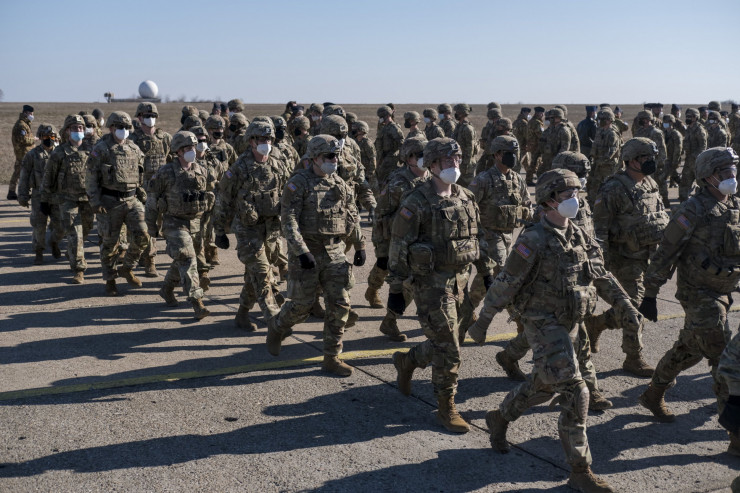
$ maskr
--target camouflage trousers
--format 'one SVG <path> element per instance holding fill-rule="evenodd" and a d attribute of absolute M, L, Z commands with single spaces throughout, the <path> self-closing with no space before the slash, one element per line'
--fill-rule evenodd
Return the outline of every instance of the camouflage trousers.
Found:
<path fill-rule="evenodd" d="M 281 308 L 275 323 L 278 334 L 285 335 L 293 326 L 305 321 L 309 314 L 316 298 L 316 292 L 320 287 L 323 291 L 326 305 L 323 332 L 324 355 L 338 356 L 342 351 L 342 339 L 350 308 L 350 291 L 352 287 L 352 265 L 346 261 L 343 242 L 341 242 L 327 253 L 326 248 L 310 248 L 317 266 L 311 269 L 302 269 L 297 256 L 290 254 L 288 266 L 289 272 L 287 295 L 289 299 Z"/>
<path fill-rule="evenodd" d="M 589 399 L 589 391 L 579 369 L 575 347 L 580 346 L 579 335 L 582 328 L 575 326 L 570 330 L 558 323 L 554 318 L 532 319 L 523 318 L 524 332 L 533 349 L 534 367 L 526 381 L 519 385 L 506 396 L 499 409 L 506 421 L 515 421 L 531 406 L 548 400 L 555 394 L 559 394 L 554 403 L 559 404 L 561 412 L 558 422 L 558 432 L 569 464 L 574 467 L 590 465 L 592 461 L 586 433 L 586 421 Z"/>
<path fill-rule="evenodd" d="M 673 347 L 667 351 L 658 363 L 651 381 L 656 387 L 665 388 L 672 386 L 675 378 L 684 370 L 690 368 L 706 357 L 714 383 L 713 390 L 718 400 L 727 399 L 728 389 L 718 377 L 718 367 L 721 356 L 731 338 L 727 317 L 727 311 L 731 305 L 727 296 L 722 301 L 701 290 L 691 290 L 690 295 L 682 296 L 680 287 L 676 296 L 681 303 L 685 313 L 685 322 Z"/>
<path fill-rule="evenodd" d="M 51 214 L 48 216 L 42 213 L 40 209 L 40 198 L 34 196 L 31 201 L 31 206 L 30 223 L 33 229 L 32 242 L 32 247 L 35 252 L 46 250 L 46 239 L 47 223 L 49 230 L 51 243 L 60 243 L 64 237 L 64 230 L 62 223 L 60 207 L 55 204 L 51 204 Z"/>
<path fill-rule="evenodd" d="M 270 264 L 278 268 L 281 272 L 286 270 L 288 265 L 288 258 L 284 251 L 280 226 L 280 219 L 276 217 L 274 218 L 269 218 L 266 222 L 266 238 L 265 245 L 267 258 Z"/>
<path fill-rule="evenodd" d="M 541 153 L 538 151 L 529 151 L 529 163 L 526 172 L 526 182 L 531 183 L 534 179 L 534 177 L 538 170 Z"/>
<path fill-rule="evenodd" d="M 499 273 L 505 263 L 512 246 L 513 236 L 512 232 L 486 230 L 485 235 L 487 246 L 486 248 L 481 248 L 481 258 L 485 258 L 487 262 L 495 266 L 493 274 L 494 278 Z M 485 298 L 486 292 L 484 281 L 484 275 L 479 272 L 477 272 L 471 285 L 470 292 L 470 298 L 473 308 L 476 309 L 482 300 Z"/>
<path fill-rule="evenodd" d="M 245 265 L 244 284 L 240 296 L 240 308 L 250 310 L 256 300 L 266 320 L 277 314 L 280 310 L 274 298 L 272 287 L 273 279 L 272 268 L 267 256 L 267 243 L 266 239 L 268 232 L 264 222 L 253 226 L 246 226 L 237 221 L 233 230 L 236 237 L 238 258 Z"/>
<path fill-rule="evenodd" d="M 10 179 L 9 186 L 9 191 L 16 191 L 18 181 L 19 181 L 21 169 L 21 165 L 23 157 L 19 158 L 16 155 L 16 160 L 15 160 L 12 174 Z"/>
<path fill-rule="evenodd" d="M 472 182 L 476 175 L 476 169 L 477 163 L 468 158 L 463 160 L 460 166 L 461 175 L 457 182 L 457 184 L 461 186 L 466 187 Z"/>
<path fill-rule="evenodd" d="M 121 228 L 125 224 L 132 238 L 122 263 L 122 267 L 126 269 L 133 269 L 140 257 L 142 252 L 149 243 L 149 237 L 145 223 L 145 216 L 143 204 L 135 197 L 120 199 L 106 195 L 102 195 L 101 204 L 107 212 L 103 214 L 97 214 L 98 230 L 102 240 L 100 247 L 101 266 L 104 281 L 113 280 L 118 277 L 117 270 L 121 248 Z"/>
<path fill-rule="evenodd" d="M 156 237 L 149 237 L 149 241 L 147 247 L 143 251 L 141 255 L 141 260 L 148 262 L 156 258 L 158 252 L 156 240 Z M 157 227 L 161 229 L 163 219 L 162 214 L 158 214 Z M 133 237 L 129 234 L 127 236 L 127 244 L 133 242 Z"/>
<path fill-rule="evenodd" d="M 368 284 L 369 288 L 376 290 L 380 290 L 384 283 L 388 273 L 388 270 L 384 270 L 378 267 L 377 264 L 374 264 L 369 274 L 368 279 Z"/>
<path fill-rule="evenodd" d="M 721 397 L 718 401 L 718 414 L 722 414 L 728 395 L 740 395 L 740 332 L 738 332 L 730 341 L 723 352 L 721 356 L 718 368 L 718 376 L 722 386 L 728 389 L 727 395 Z"/>
<path fill-rule="evenodd" d="M 432 366 L 432 380 L 435 396 L 447 398 L 456 394 L 459 369 L 461 364 L 461 359 L 458 335 L 461 326 L 467 328 L 470 324 L 473 312 L 467 292 L 467 286 L 470 273 L 470 267 L 457 273 L 445 273 L 437 271 L 434 275 L 413 280 L 413 298 L 417 305 L 417 314 L 422 328 L 427 340 L 411 348 L 407 355 L 417 367 L 425 368 L 430 363 Z"/>
<path fill-rule="evenodd" d="M 181 285 L 184 293 L 190 301 L 201 299 L 203 295 L 203 291 L 200 287 L 194 243 L 195 232 L 200 230 L 199 219 L 188 221 L 172 218 L 168 221 L 165 217 L 164 222 L 163 235 L 166 240 L 166 252 L 173 260 L 164 278 L 164 286 L 174 288 Z"/>
<path fill-rule="evenodd" d="M 679 204 L 687 200 L 693 189 L 695 178 L 695 157 L 690 159 L 687 157 L 684 163 L 681 174 L 681 178 L 678 189 L 679 193 Z"/>
<path fill-rule="evenodd" d="M 93 225 L 94 217 L 91 207 L 88 201 L 76 201 L 64 200 L 59 206 L 61 221 L 65 236 L 67 240 L 67 255 L 70 265 L 72 271 L 85 271 L 87 266 L 84 254 L 84 240 Z"/>

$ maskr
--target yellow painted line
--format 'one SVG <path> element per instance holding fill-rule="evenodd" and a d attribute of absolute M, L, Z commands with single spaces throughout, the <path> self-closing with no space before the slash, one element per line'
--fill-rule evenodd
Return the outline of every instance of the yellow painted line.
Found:
<path fill-rule="evenodd" d="M 27 221 L 27 219 L 11 219 L 9 220 L 0 220 L 0 224 L 5 223 L 10 223 Z"/>
<path fill-rule="evenodd" d="M 304 366 L 319 363 L 323 360 L 323 355 L 313 357 L 230 367 L 166 374 L 155 375 L 89 383 L 69 385 L 54 387 L 44 387 L 4 392 L 0 393 L 0 401 L 6 401 L 34 397 L 81 392 L 92 390 L 100 390 L 166 382 L 171 382 L 199 378 L 219 376 L 224 376 L 268 370 Z M 342 353 L 342 360 L 352 360 L 390 355 L 397 351 L 401 348 L 388 348 L 390 349 L 353 351 Z M 486 342 L 491 342 L 512 339 L 517 333 L 505 333 L 488 337 Z M 470 338 L 465 340 L 473 342 Z"/>

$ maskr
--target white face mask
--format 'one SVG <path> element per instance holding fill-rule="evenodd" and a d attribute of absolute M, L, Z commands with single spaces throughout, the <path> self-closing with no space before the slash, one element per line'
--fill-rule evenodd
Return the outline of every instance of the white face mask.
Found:
<path fill-rule="evenodd" d="M 187 151 L 183 154 L 183 158 L 186 162 L 191 163 L 195 161 L 196 159 L 196 151 L 194 150 L 189 150 L 191 151 Z"/>
<path fill-rule="evenodd" d="M 379 123 L 383 123 L 384 122 L 384 118 L 383 117 L 379 117 Z"/>
<path fill-rule="evenodd" d="M 315 115 L 311 117 L 312 121 L 317 122 L 320 120 L 320 117 Z"/>
<path fill-rule="evenodd" d="M 426 117 L 424 117 L 424 121 L 427 125 L 428 124 L 431 122 L 431 119 Z"/>
<path fill-rule="evenodd" d="M 587 181 L 587 178 L 585 177 L 581 178 L 579 178 L 581 185 L 581 189 L 585 189 Z"/>
<path fill-rule="evenodd" d="M 339 148 L 339 152 L 341 152 L 345 144 L 345 139 L 343 138 L 338 140 Z"/>
<path fill-rule="evenodd" d="M 93 134 L 94 130 L 94 129 L 90 127 L 86 127 L 84 132 L 86 136 L 91 135 Z"/>
<path fill-rule="evenodd" d="M 265 156 L 269 155 L 270 152 L 272 147 L 270 143 L 265 143 L 261 144 L 257 144 L 257 152 L 262 155 Z"/>
<path fill-rule="evenodd" d="M 720 182 L 717 188 L 722 194 L 727 195 L 734 195 L 737 190 L 737 182 L 736 178 L 729 178 L 731 179 L 724 180 Z"/>
<path fill-rule="evenodd" d="M 203 141 L 199 141 L 197 145 L 196 146 L 196 150 L 199 152 L 203 152 L 208 149 L 208 146 L 207 142 Z"/>
<path fill-rule="evenodd" d="M 34 115 L 27 115 L 27 118 L 30 120 L 28 121 L 33 121 L 34 119 Z"/>
<path fill-rule="evenodd" d="M 455 167 L 445 169 L 440 172 L 439 177 L 443 182 L 449 184 L 453 184 L 457 182 L 461 175 L 459 168 Z"/>
<path fill-rule="evenodd" d="M 327 175 L 330 175 L 336 172 L 338 167 L 338 163 L 337 162 L 329 161 L 325 161 L 320 165 L 320 169 Z"/>
<path fill-rule="evenodd" d="M 679 111 L 676 116 L 676 118 L 680 118 L 681 116 L 681 112 Z"/>
<path fill-rule="evenodd" d="M 419 169 L 423 169 L 424 168 L 423 164 L 424 162 L 424 158 L 422 157 L 420 158 L 418 158 L 417 161 L 416 165 Z"/>
<path fill-rule="evenodd" d="M 119 141 L 123 141 L 124 140 L 129 136 L 129 132 L 128 129 L 116 129 L 115 132 L 115 136 Z"/>
<path fill-rule="evenodd" d="M 712 124 L 717 123 L 716 120 L 708 120 L 708 124 Z"/>
<path fill-rule="evenodd" d="M 668 123 L 663 123 L 663 127 L 666 129 L 670 128 L 670 124 Z"/>
<path fill-rule="evenodd" d="M 549 127 L 551 123 L 550 120 L 545 120 L 544 122 L 544 126 L 547 127 Z"/>
<path fill-rule="evenodd" d="M 143 121 L 144 125 L 148 126 L 149 127 L 154 127 L 156 122 L 156 118 L 152 117 L 147 117 L 149 118 L 144 118 Z"/>
<path fill-rule="evenodd" d="M 560 202 L 558 205 L 557 212 L 562 216 L 570 219 L 575 218 L 578 212 L 579 207 L 579 203 L 577 197 L 573 197 Z"/>
<path fill-rule="evenodd" d="M 530 114 L 531 115 L 527 115 L 527 119 L 528 121 L 532 119 L 532 115 Z"/>
<path fill-rule="evenodd" d="M 234 114 L 235 116 L 235 112 L 231 111 L 228 111 L 228 114 L 229 118 L 233 117 Z"/>
<path fill-rule="evenodd" d="M 662 118 L 664 115 L 663 111 L 661 111 L 658 116 L 658 118 L 662 119 Z"/>

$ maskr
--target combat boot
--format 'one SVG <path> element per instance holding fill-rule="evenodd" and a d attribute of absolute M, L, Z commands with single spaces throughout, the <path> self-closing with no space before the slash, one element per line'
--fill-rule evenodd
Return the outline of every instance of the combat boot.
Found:
<path fill-rule="evenodd" d="M 668 423 L 675 421 L 675 415 L 668 410 L 665 404 L 664 397 L 666 388 L 660 388 L 656 386 L 651 382 L 645 392 L 638 398 L 641 405 L 651 411 L 652 413 L 659 422 Z"/>
<path fill-rule="evenodd" d="M 465 433 L 469 432 L 470 428 L 469 424 L 461 417 L 456 408 L 453 396 L 439 396 L 438 401 L 437 420 L 449 431 L 459 433 Z"/>
<path fill-rule="evenodd" d="M 526 381 L 526 375 L 521 370 L 517 361 L 512 359 L 504 350 L 497 353 L 495 357 L 496 360 L 509 378 L 515 381 Z"/>
<path fill-rule="evenodd" d="M 652 377 L 655 369 L 646 363 L 642 357 L 642 355 L 638 353 L 637 355 L 627 356 L 623 364 L 623 370 L 636 376 L 641 377 Z"/>
<path fill-rule="evenodd" d="M 282 293 L 274 286 L 271 287 L 274 300 L 278 307 L 283 307 L 281 306 L 285 303 L 285 299 Z"/>
<path fill-rule="evenodd" d="M 501 414 L 500 410 L 486 412 L 485 419 L 490 435 L 490 442 L 493 449 L 503 454 L 510 452 L 510 445 L 506 439 L 506 435 L 509 423 Z"/>
<path fill-rule="evenodd" d="M 105 292 L 107 296 L 118 296 L 118 292 L 115 280 L 111 278 L 111 280 L 106 281 Z"/>
<path fill-rule="evenodd" d="M 37 249 L 35 253 L 35 259 L 34 257 L 33 265 L 42 265 L 43 263 L 43 250 L 39 249 Z"/>
<path fill-rule="evenodd" d="M 204 292 L 209 290 L 210 282 L 211 282 L 207 272 L 201 272 L 203 273 L 199 273 L 199 285 L 200 287 Z"/>
<path fill-rule="evenodd" d="M 477 314 L 473 313 L 472 316 L 470 325 L 468 327 L 464 327 L 462 323 L 458 325 L 458 340 L 459 346 L 463 346 L 466 336 L 468 328 L 477 322 L 478 318 Z"/>
<path fill-rule="evenodd" d="M 163 285 L 159 291 L 159 296 L 165 301 L 166 305 L 170 307 L 174 307 L 178 306 L 178 302 L 175 296 L 174 291 L 174 287 L 169 285 Z"/>
<path fill-rule="evenodd" d="M 355 310 L 351 309 L 349 311 L 348 318 L 347 322 L 346 322 L 344 327 L 345 329 L 350 328 L 356 325 L 356 324 L 359 319 L 359 315 Z"/>
<path fill-rule="evenodd" d="M 72 280 L 72 284 L 83 284 L 84 282 L 84 271 L 76 271 L 74 276 Z"/>
<path fill-rule="evenodd" d="M 191 301 L 192 306 L 194 310 L 194 317 L 199 320 L 201 320 L 206 317 L 210 315 L 210 311 L 204 306 L 201 299 L 197 299 Z"/>
<path fill-rule="evenodd" d="M 352 375 L 353 371 L 352 367 L 348 365 L 336 356 L 328 355 L 324 355 L 322 366 L 322 370 L 326 372 L 332 373 L 338 376 L 345 377 Z"/>
<path fill-rule="evenodd" d="M 144 276 L 148 278 L 155 278 L 159 277 L 159 273 L 157 272 L 155 258 L 150 256 L 144 263 L 144 270 L 145 268 Z"/>
<path fill-rule="evenodd" d="M 324 319 L 325 315 L 325 311 L 323 307 L 322 307 L 318 298 L 317 297 L 312 306 L 310 313 L 313 317 L 320 319 Z"/>
<path fill-rule="evenodd" d="M 368 287 L 365 293 L 365 298 L 368 302 L 371 308 L 375 308 L 379 309 L 384 308 L 384 304 L 380 298 L 378 290 Z"/>
<path fill-rule="evenodd" d="M 51 249 L 53 258 L 57 259 L 61 258 L 62 255 L 58 242 L 52 241 L 51 244 Z"/>
<path fill-rule="evenodd" d="M 589 404 L 589 410 L 594 411 L 602 411 L 613 407 L 613 403 L 609 400 L 605 398 L 601 392 L 595 389 L 590 391 Z"/>
<path fill-rule="evenodd" d="M 599 353 L 599 338 L 601 334 L 606 328 L 604 313 L 600 314 L 602 315 L 586 317 L 584 321 L 590 343 L 591 353 Z"/>
<path fill-rule="evenodd" d="M 280 334 L 277 330 L 277 315 L 267 320 L 268 329 L 266 337 L 266 344 L 268 352 L 272 355 L 278 357 L 281 349 L 281 343 L 283 339 Z"/>
<path fill-rule="evenodd" d="M 574 466 L 568 480 L 568 486 L 578 491 L 585 493 L 609 493 L 614 491 L 608 484 L 607 482 L 593 474 L 588 465 L 581 466 Z"/>
<path fill-rule="evenodd" d="M 411 360 L 407 353 L 405 353 L 398 351 L 393 354 L 393 362 L 397 372 L 397 385 L 402 394 L 407 396 L 411 394 L 411 384 L 413 372 L 417 367 Z"/>
<path fill-rule="evenodd" d="M 141 287 L 142 283 L 140 279 L 136 276 L 130 268 L 120 267 L 117 271 L 119 276 L 123 277 L 127 281 L 129 285 L 136 287 Z"/>
<path fill-rule="evenodd" d="M 214 247 L 208 247 L 207 252 L 208 252 L 207 259 L 206 259 L 209 264 L 213 266 L 218 265 L 220 265 L 220 262 L 218 253 L 218 249 Z"/>
<path fill-rule="evenodd" d="M 379 328 L 380 332 L 386 335 L 391 340 L 397 342 L 402 342 L 407 340 L 407 336 L 400 332 L 395 319 L 391 319 L 386 317 L 382 322 Z"/>
<path fill-rule="evenodd" d="M 740 456 L 740 438 L 737 434 L 729 433 L 730 438 L 730 442 L 727 450 L 728 454 L 735 456 Z"/>
<path fill-rule="evenodd" d="M 253 332 L 257 330 L 257 325 L 250 319 L 248 310 L 240 305 L 235 319 L 235 323 L 238 328 L 245 330 L 248 332 Z"/>

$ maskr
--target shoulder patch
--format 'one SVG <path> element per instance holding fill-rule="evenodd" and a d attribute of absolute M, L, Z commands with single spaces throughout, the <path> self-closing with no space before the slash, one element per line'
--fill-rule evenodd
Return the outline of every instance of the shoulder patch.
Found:
<path fill-rule="evenodd" d="M 414 215 L 415 214 L 405 207 L 403 207 L 399 212 L 399 214 L 407 220 L 410 220 Z"/>
<path fill-rule="evenodd" d="M 26 131 L 25 130 L 21 130 L 20 133 L 20 134 L 24 136 L 26 135 Z"/>
<path fill-rule="evenodd" d="M 225 174 L 228 178 L 232 178 L 233 176 L 232 172 L 229 170 L 227 170 Z"/>
<path fill-rule="evenodd" d="M 684 214 L 682 214 L 676 218 L 676 222 L 685 230 L 686 230 L 690 229 L 691 225 L 691 224 Z"/>
<path fill-rule="evenodd" d="M 517 253 L 525 259 L 527 259 L 531 256 L 532 252 L 530 248 L 526 245 L 523 243 L 519 243 L 519 245 L 515 249 Z"/>
<path fill-rule="evenodd" d="M 287 186 L 287 188 L 294 192 L 298 189 L 297 188 L 294 183 L 288 183 Z"/>
<path fill-rule="evenodd" d="M 95 149 L 93 149 L 90 153 L 91 156 L 95 157 L 99 156 L 98 155 Z"/>
<path fill-rule="evenodd" d="M 384 187 L 380 194 L 382 196 L 386 194 L 387 192 L 387 187 Z"/>

